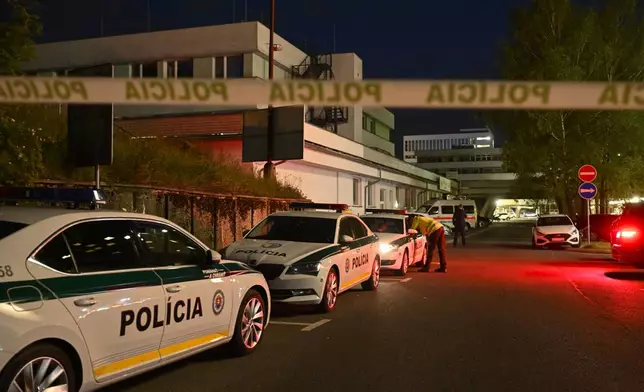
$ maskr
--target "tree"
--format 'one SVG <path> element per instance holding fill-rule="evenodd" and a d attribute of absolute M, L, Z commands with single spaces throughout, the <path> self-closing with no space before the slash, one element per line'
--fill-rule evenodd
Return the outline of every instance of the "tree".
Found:
<path fill-rule="evenodd" d="M 624 164 L 634 165 L 644 161 L 644 135 L 637 126 L 644 123 L 644 118 L 641 112 L 600 112 L 561 110 L 557 111 L 539 111 L 491 112 L 485 115 L 486 121 L 506 134 L 504 153 L 507 167 L 518 174 L 521 184 L 531 184 L 530 180 L 540 177 L 546 195 L 557 202 L 560 211 L 574 213 L 579 200 L 575 193 L 578 186 L 577 171 L 582 164 L 590 163 L 595 165 L 600 173 L 602 195 L 605 200 L 612 190 L 616 194 L 624 193 L 641 179 L 627 174 L 621 169 Z M 611 0 L 609 5 L 598 11 L 592 8 L 573 4 L 568 0 L 534 0 L 530 7 L 517 11 L 513 16 L 514 35 L 505 48 L 503 56 L 504 78 L 514 80 L 641 81 L 644 62 L 644 40 L 637 0 Z M 628 154 L 628 161 L 615 155 Z"/>
<path fill-rule="evenodd" d="M 21 105 L 0 105 L 0 168 L 0 184 L 22 184 L 30 182 L 38 176 L 42 167 L 42 160 L 41 141 L 35 121 L 40 117 L 38 113 L 41 109 L 37 106 Z M 33 38 L 42 32 L 37 16 L 29 12 L 28 4 L 24 1 L 18 0 L 6 0 L 6 7 L 8 7 L 11 18 L 7 21 L 0 22 L 0 74 L 7 75 L 13 75 L 20 74 L 20 68 L 23 62 L 31 58 L 34 46 Z"/>

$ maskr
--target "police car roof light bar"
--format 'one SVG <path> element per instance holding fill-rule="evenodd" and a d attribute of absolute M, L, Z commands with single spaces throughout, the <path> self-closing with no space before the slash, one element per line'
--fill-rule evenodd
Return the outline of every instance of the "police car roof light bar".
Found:
<path fill-rule="evenodd" d="M 371 213 L 394 214 L 406 215 L 408 213 L 407 209 L 382 209 L 372 208 L 368 208 L 364 210 L 366 211 L 364 212 Z"/>
<path fill-rule="evenodd" d="M 348 210 L 349 206 L 346 204 L 335 204 L 317 203 L 295 202 L 290 203 L 290 208 L 292 209 L 327 210 L 335 211 L 340 213 Z"/>
<path fill-rule="evenodd" d="M 24 201 L 29 201 L 55 203 L 77 204 L 84 203 L 89 204 L 93 206 L 101 204 L 106 204 L 106 195 L 101 189 L 81 188 L 57 188 L 35 187 L 31 188 L 25 187 L 0 187 L 0 200 L 13 202 Z"/>

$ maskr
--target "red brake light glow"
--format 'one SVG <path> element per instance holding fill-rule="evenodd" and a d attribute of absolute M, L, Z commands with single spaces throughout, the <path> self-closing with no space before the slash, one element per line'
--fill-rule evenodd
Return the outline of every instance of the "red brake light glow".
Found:
<path fill-rule="evenodd" d="M 617 238 L 623 238 L 627 239 L 628 238 L 632 238 L 636 236 L 637 235 L 637 231 L 630 229 L 625 229 L 617 232 L 616 237 Z"/>

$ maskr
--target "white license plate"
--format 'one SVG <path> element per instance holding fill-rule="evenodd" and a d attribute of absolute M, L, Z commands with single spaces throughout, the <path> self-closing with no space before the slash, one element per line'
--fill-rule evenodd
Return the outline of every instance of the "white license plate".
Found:
<path fill-rule="evenodd" d="M 553 240 L 551 241 L 556 242 L 564 242 L 564 238 L 558 237 L 560 238 L 553 238 Z"/>

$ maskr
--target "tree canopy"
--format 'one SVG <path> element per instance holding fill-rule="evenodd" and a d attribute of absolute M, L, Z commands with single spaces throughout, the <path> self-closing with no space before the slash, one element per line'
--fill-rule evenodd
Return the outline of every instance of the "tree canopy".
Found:
<path fill-rule="evenodd" d="M 519 175 L 518 184 L 542 184 L 544 193 L 550 198 L 556 200 L 561 211 L 573 213 L 576 208 L 578 180 L 577 171 L 582 164 L 592 164 L 598 169 L 601 198 L 607 202 L 608 198 L 627 196 L 644 184 L 644 178 L 637 169 L 644 163 L 644 132 L 640 129 L 644 122 L 644 112 L 624 111 L 591 111 L 563 110 L 559 111 L 502 111 L 485 113 L 487 123 L 505 134 L 504 156 L 507 168 Z M 568 0 L 534 0 L 529 7 L 516 11 L 512 16 L 513 36 L 505 45 L 502 59 L 504 78 L 513 80 L 576 81 L 642 81 L 644 74 L 644 26 L 637 0 L 612 0 L 600 8 L 578 5 Z"/>
<path fill-rule="evenodd" d="M 102 180 L 114 183 L 167 187 L 198 191 L 274 197 L 302 198 L 301 192 L 292 186 L 281 184 L 277 180 L 264 181 L 253 173 L 242 169 L 241 164 L 224 159 L 214 161 L 197 150 L 183 144 L 151 139 L 133 139 L 117 129 L 114 142 L 115 159 L 114 165 L 102 169 Z M 67 124 L 65 105 L 0 105 L 0 185 L 27 185 L 40 180 L 93 180 L 93 169 L 72 169 L 66 164 Z M 0 5 L 0 75 L 20 75 L 22 64 L 34 55 L 34 38 L 40 34 L 41 26 L 38 18 L 32 11 L 30 0 L 4 0 Z"/>

